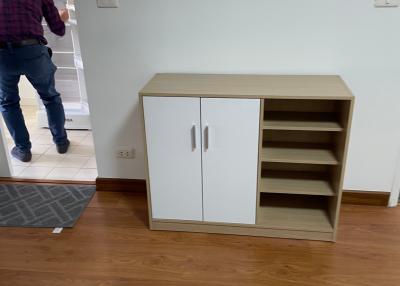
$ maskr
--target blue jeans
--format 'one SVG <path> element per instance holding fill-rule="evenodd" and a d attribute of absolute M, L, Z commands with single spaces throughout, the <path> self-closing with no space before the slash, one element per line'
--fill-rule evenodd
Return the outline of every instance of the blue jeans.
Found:
<path fill-rule="evenodd" d="M 50 130 L 53 136 L 53 141 L 58 145 L 66 144 L 67 140 L 67 135 L 65 129 L 65 114 L 60 95 L 56 90 L 54 76 L 57 68 L 52 61 L 47 47 L 42 45 L 33 45 L 17 48 L 8 47 L 0 50 L 0 109 L 7 127 L 15 143 L 16 147 L 22 151 L 28 151 L 32 148 L 29 135 L 19 103 L 20 101 L 18 85 L 21 75 L 25 75 L 30 82 L 37 91 L 46 109 Z"/>

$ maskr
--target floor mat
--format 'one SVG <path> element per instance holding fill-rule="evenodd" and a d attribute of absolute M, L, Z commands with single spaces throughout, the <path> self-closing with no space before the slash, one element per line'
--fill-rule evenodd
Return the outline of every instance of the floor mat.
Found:
<path fill-rule="evenodd" d="M 46 227 L 50 228 L 61 227 L 73 227 L 86 207 L 96 190 L 95 186 L 69 185 L 18 185 L 20 184 L 6 185 L 0 184 L 0 226 L 15 227 Z"/>

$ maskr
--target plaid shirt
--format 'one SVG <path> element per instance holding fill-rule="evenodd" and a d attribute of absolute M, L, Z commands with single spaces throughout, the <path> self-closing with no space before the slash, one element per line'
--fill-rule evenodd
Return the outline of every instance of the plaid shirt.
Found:
<path fill-rule="evenodd" d="M 65 26 L 60 17 L 57 9 L 54 4 L 53 0 L 0 0 L 0 42 L 17 42 L 29 39 L 37 39 L 47 44 L 44 34 L 42 23 L 43 16 L 44 17 L 51 31 L 57 35 L 62 36 L 65 34 Z"/>

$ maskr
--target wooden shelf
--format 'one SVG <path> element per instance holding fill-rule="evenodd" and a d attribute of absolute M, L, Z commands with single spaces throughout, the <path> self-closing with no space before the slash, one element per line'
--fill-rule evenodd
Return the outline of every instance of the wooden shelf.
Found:
<path fill-rule="evenodd" d="M 268 175 L 261 176 L 259 192 L 264 193 L 289 194 L 309 195 L 328 196 L 334 196 L 335 194 L 330 182 L 326 178 L 311 173 L 291 172 L 268 172 Z"/>
<path fill-rule="evenodd" d="M 257 225 L 268 228 L 290 230 L 325 232 L 333 232 L 333 228 L 328 214 L 326 208 L 326 203 L 318 197 L 286 195 L 273 195 L 269 194 L 263 198 L 257 214 Z"/>
<path fill-rule="evenodd" d="M 315 164 L 334 165 L 338 165 L 339 163 L 334 154 L 332 150 L 323 147 L 319 145 L 308 144 L 308 146 L 299 144 L 297 146 L 293 145 L 295 144 L 275 143 L 268 146 L 263 147 L 261 157 L 262 162 L 292 163 L 307 164 Z"/>
<path fill-rule="evenodd" d="M 304 131 L 324 131 L 337 132 L 344 131 L 340 124 L 336 121 L 334 114 L 330 113 L 320 113 L 312 112 L 308 113 L 304 112 L 270 112 L 266 113 L 266 117 L 263 123 L 263 130 L 281 130 Z"/>

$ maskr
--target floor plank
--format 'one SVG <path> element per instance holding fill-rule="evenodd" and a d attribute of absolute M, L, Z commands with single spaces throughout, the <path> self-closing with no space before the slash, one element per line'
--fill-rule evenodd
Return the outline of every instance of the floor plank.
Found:
<path fill-rule="evenodd" d="M 74 229 L 65 229 L 61 235 L 51 234 L 51 229 L 13 228 L 0 228 L 0 286 L 39 285 L 43 286 L 74 285 L 179 285 L 209 285 L 213 286 L 238 285 L 261 285 L 284 286 L 291 285 L 310 286 L 372 285 L 389 286 L 400 285 L 400 209 L 388 209 L 383 207 L 344 205 L 342 210 L 338 241 L 334 243 L 221 235 L 148 231 L 146 197 L 141 194 L 98 192 Z"/>

